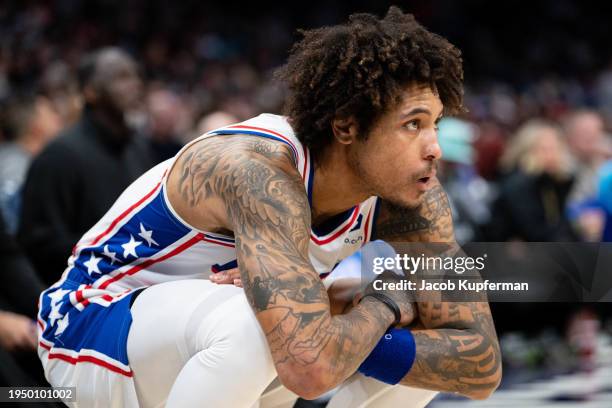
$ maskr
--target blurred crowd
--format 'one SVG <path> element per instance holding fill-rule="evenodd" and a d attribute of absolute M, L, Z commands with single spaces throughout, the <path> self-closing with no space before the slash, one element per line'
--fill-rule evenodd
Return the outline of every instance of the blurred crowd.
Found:
<path fill-rule="evenodd" d="M 281 113 L 284 90 L 270 79 L 274 68 L 282 63 L 295 36 L 296 23 L 308 27 L 345 18 L 347 8 L 313 7 L 317 12 L 292 11 L 262 5 L 265 12 L 248 5 L 242 14 L 224 19 L 220 7 L 189 1 L 169 4 L 161 1 L 98 1 L 57 0 L 0 4 L 0 271 L 11 284 L 0 289 L 0 360 L 27 367 L 32 361 L 21 360 L 19 350 L 32 350 L 36 341 L 34 324 L 36 299 L 41 289 L 57 280 L 75 243 L 103 214 L 126 186 L 155 164 L 172 156 L 188 141 L 209 130 L 265 112 Z M 466 114 L 459 118 L 445 118 L 440 123 L 439 138 L 444 156 L 438 172 L 451 198 L 458 241 L 612 241 L 612 65 L 593 57 L 599 54 L 579 37 L 567 46 L 578 65 L 575 77 L 539 71 L 531 78 L 524 74 L 531 67 L 545 65 L 539 52 L 548 44 L 541 38 L 530 45 L 528 63 L 517 62 L 517 75 L 513 80 L 506 67 L 501 81 L 470 67 L 487 60 L 486 40 L 479 45 L 466 45 Z M 413 2 L 417 16 L 434 24 L 446 24 L 454 10 L 447 2 L 418 2 Z M 15 369 L 1 363 L 0 380 L 18 385 L 42 383 L 41 377 L 14 377 Z M 561 0 L 550 10 L 560 20 L 575 3 Z M 449 6 L 447 11 L 433 18 L 435 5 Z M 471 21 L 463 14 L 454 24 L 467 27 Z M 455 26 L 447 29 L 450 38 L 461 30 Z M 459 46 L 470 38 L 458 35 Z M 495 66 L 504 65 L 500 55 Z"/>

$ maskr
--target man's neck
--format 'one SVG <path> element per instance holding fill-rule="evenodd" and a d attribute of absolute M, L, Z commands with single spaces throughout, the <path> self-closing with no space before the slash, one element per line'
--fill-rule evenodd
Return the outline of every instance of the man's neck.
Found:
<path fill-rule="evenodd" d="M 104 129 L 107 138 L 115 143 L 123 143 L 129 136 L 130 132 L 125 120 L 123 113 L 116 112 L 100 107 L 92 107 L 88 110 L 91 117 L 96 124 Z"/>
<path fill-rule="evenodd" d="M 365 187 L 348 164 L 347 150 L 342 146 L 335 146 L 328 151 L 315 168 L 312 198 L 312 221 L 314 226 L 335 215 L 339 214 L 351 208 L 365 200 L 371 195 L 366 192 Z"/>

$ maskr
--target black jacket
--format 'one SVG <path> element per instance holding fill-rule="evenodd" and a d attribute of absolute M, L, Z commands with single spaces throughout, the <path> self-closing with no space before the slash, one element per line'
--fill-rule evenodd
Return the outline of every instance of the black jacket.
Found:
<path fill-rule="evenodd" d="M 502 181 L 498 200 L 493 204 L 493 215 L 488 230 L 489 239 L 495 241 L 504 241 L 517 238 L 528 242 L 577 241 L 577 236 L 568 219 L 565 210 L 568 195 L 573 182 L 572 178 L 562 181 L 556 180 L 546 174 L 538 175 L 528 175 L 520 172 L 516 172 Z"/>
<path fill-rule="evenodd" d="M 2 282 L 0 286 L 0 310 L 8 310 L 34 318 L 36 314 L 38 297 L 44 288 L 44 286 L 28 261 L 14 240 L 14 237 L 8 233 L 2 216 L 0 214 L 0 278 Z"/>
<path fill-rule="evenodd" d="M 48 285 L 58 280 L 66 266 L 73 247 L 84 233 L 100 219 L 127 186 L 155 164 L 148 140 L 132 134 L 119 140 L 95 121 L 87 109 L 80 121 L 71 128 L 65 131 L 46 147 L 42 153 L 34 160 L 28 173 L 23 192 L 21 221 L 18 233 L 18 239 L 41 277 Z"/>

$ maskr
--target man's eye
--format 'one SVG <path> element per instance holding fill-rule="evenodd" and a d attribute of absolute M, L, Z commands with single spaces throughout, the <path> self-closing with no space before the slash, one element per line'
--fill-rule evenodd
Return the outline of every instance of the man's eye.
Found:
<path fill-rule="evenodd" d="M 409 129 L 410 130 L 417 130 L 419 129 L 420 121 L 418 120 L 414 120 L 407 123 L 406 123 L 405 127 Z"/>

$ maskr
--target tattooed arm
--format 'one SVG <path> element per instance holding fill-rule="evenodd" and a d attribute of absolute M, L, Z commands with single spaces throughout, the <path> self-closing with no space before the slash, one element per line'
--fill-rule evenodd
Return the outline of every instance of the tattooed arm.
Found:
<path fill-rule="evenodd" d="M 266 336 L 280 381 L 288 388 L 303 397 L 313 398 L 335 387 L 355 371 L 393 321 L 394 315 L 385 305 L 370 297 L 345 315 L 331 317 L 328 296 L 308 257 L 311 223 L 309 205 L 301 178 L 295 167 L 288 148 L 276 142 L 241 135 L 214 138 L 193 146 L 179 159 L 180 179 L 177 183 L 182 202 L 202 211 L 201 203 L 221 199 L 226 212 L 227 228 L 234 231 L 238 263 L 245 292 Z M 405 322 L 413 321 L 414 309 L 407 296 L 390 293 L 400 305 Z"/>
<path fill-rule="evenodd" d="M 417 302 L 418 316 L 424 330 L 413 330 L 416 343 L 417 356 L 412 369 L 400 383 L 421 388 L 458 393 L 474 399 L 487 398 L 497 387 L 501 379 L 501 355 L 492 317 L 485 297 L 478 302 L 442 302 L 437 299 Z M 388 241 L 419 242 L 438 242 L 447 243 L 451 253 L 459 249 L 454 240 L 451 212 L 446 194 L 441 186 L 437 185 L 426 193 L 423 204 L 415 210 L 399 208 L 383 202 L 376 228 L 376 238 Z"/>

